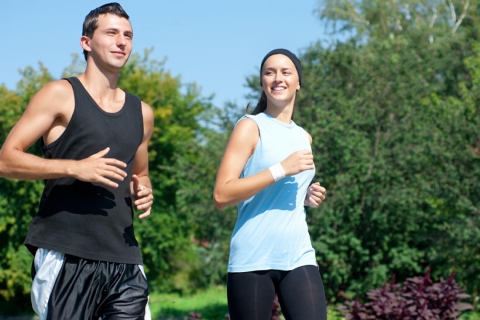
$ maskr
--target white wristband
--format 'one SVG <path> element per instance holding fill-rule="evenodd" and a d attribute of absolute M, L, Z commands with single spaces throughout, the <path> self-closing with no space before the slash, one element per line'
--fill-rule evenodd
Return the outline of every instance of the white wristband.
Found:
<path fill-rule="evenodd" d="M 273 177 L 275 182 L 285 177 L 286 175 L 284 170 L 281 164 L 279 163 L 277 163 L 269 168 L 270 171 Z"/>

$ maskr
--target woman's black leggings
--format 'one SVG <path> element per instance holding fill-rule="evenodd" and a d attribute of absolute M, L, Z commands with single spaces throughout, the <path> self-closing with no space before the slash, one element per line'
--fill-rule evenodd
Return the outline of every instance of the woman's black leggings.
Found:
<path fill-rule="evenodd" d="M 277 293 L 283 314 L 287 320 L 326 320 L 326 302 L 323 284 L 318 268 L 315 266 L 303 266 L 290 271 L 271 270 L 235 273 L 228 273 L 227 282 L 227 292 L 229 312 L 231 320 L 269 320 L 271 316 L 271 311 L 275 293 Z"/>

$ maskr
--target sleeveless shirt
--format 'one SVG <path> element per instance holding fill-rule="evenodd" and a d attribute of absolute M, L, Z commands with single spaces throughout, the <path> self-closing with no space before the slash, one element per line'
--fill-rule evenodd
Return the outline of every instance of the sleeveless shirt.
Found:
<path fill-rule="evenodd" d="M 51 144 L 45 145 L 40 141 L 45 159 L 68 159 L 79 160 L 84 159 L 110 146 L 110 150 L 105 157 L 117 159 L 126 163 L 127 167 L 123 169 L 128 174 L 123 181 L 115 181 L 119 187 L 113 188 L 97 183 L 84 182 L 71 177 L 46 180 L 38 211 L 31 224 L 24 244 L 33 253 L 38 248 L 44 248 L 87 259 L 117 263 L 142 264 L 141 252 L 133 230 L 133 212 L 130 188 L 132 169 L 136 152 L 143 139 L 143 120 L 140 98 L 125 92 L 125 103 L 118 112 L 108 113 L 100 108 L 76 77 L 66 79 L 73 87 L 75 102 L 73 114 L 63 134 Z"/>
<path fill-rule="evenodd" d="M 315 252 L 311 244 L 306 221 L 306 214 L 304 206 L 304 201 L 308 187 L 315 174 L 315 170 L 307 170 L 293 176 L 284 177 L 247 200 L 239 203 L 238 208 L 238 217 L 231 239 L 228 272 L 243 272 L 259 270 L 292 270 L 303 265 L 316 265 Z M 259 131 L 259 139 L 253 155 L 248 159 L 241 174 L 240 178 L 251 176 L 264 170 L 277 163 L 282 161 L 294 152 L 301 150 L 311 150 L 310 142 L 307 134 L 304 129 L 296 125 L 293 121 L 289 124 L 283 123 L 265 113 L 261 113 L 254 116 L 247 115 L 238 120 L 241 121 L 247 117 L 255 121 Z"/>

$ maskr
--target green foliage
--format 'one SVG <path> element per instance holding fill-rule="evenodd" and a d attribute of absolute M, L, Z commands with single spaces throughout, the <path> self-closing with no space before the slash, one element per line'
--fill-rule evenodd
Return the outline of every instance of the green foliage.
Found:
<path fill-rule="evenodd" d="M 149 58 L 149 53 L 147 49 L 144 56 L 134 55 L 121 73 L 119 86 L 124 89 L 137 95 L 145 102 L 151 106 L 154 112 L 154 129 L 149 147 L 149 168 L 155 198 L 152 215 L 143 221 L 136 221 L 136 230 L 142 250 L 147 275 L 154 291 L 168 291 L 173 290 L 186 291 L 191 290 L 191 274 L 195 273 L 194 268 L 197 258 L 197 247 L 192 241 L 194 227 L 191 223 L 192 210 L 181 210 L 176 196 L 184 183 L 182 179 L 183 173 L 182 162 L 196 162 L 203 159 L 196 158 L 194 148 L 202 129 L 199 122 L 202 115 L 212 109 L 210 99 L 202 98 L 195 84 L 183 85 L 178 77 L 174 77 L 164 69 L 164 63 Z"/>
<path fill-rule="evenodd" d="M 198 256 L 201 258 L 196 265 L 192 275 L 194 287 L 199 288 L 207 287 L 213 284 L 223 284 L 226 280 L 226 265 L 228 260 L 229 242 L 236 218 L 236 207 L 231 207 L 221 211 L 217 210 L 213 204 L 212 195 L 217 170 L 230 133 L 233 128 L 235 121 L 241 116 L 235 105 L 227 104 L 224 109 L 213 109 L 210 113 L 206 113 L 200 120 L 205 125 L 200 131 L 197 139 L 186 145 L 189 153 L 178 160 L 177 165 L 177 172 L 179 180 L 179 188 L 177 194 L 177 211 L 190 217 L 189 223 L 192 228 L 195 240 L 204 245 L 197 247 Z"/>
<path fill-rule="evenodd" d="M 319 210 L 309 210 L 310 231 L 324 280 L 328 298 L 333 301 L 365 292 L 369 288 L 380 286 L 392 272 L 399 280 L 420 273 L 429 265 L 438 272 L 433 277 L 447 276 L 452 269 L 456 269 L 458 282 L 467 286 L 469 293 L 478 292 L 480 280 L 477 273 L 480 269 L 478 243 L 480 231 L 480 191 L 478 181 L 480 174 L 480 158 L 467 149 L 480 140 L 478 130 L 480 118 L 475 84 L 479 60 L 473 45 L 475 39 L 465 37 L 469 30 L 455 33 L 438 33 L 435 42 L 427 42 L 428 36 L 423 29 L 412 28 L 392 37 L 381 37 L 371 32 L 367 44 L 353 40 L 328 48 L 315 45 L 306 50 L 302 57 L 304 81 L 297 100 L 299 108 L 295 113 L 295 121 L 311 132 L 318 173 L 317 179 L 328 189 L 327 200 Z M 371 1 L 363 1 L 364 6 Z"/>
<path fill-rule="evenodd" d="M 30 272 L 32 256 L 23 245 L 23 241 L 27 232 L 29 224 L 37 209 L 43 185 L 43 181 L 23 181 L 0 179 L 0 311 L 23 312 L 30 310 L 28 295 L 31 283 Z M 4 86 L 0 86 L 0 131 L 0 142 L 3 144 L 7 134 L 19 119 L 28 102 L 40 87 L 52 79 L 47 70 L 40 63 L 39 72 L 30 67 L 22 71 L 23 79 L 18 83 L 16 92 L 9 90 Z M 40 150 L 37 144 L 31 147 L 29 151 L 39 155 Z"/>
<path fill-rule="evenodd" d="M 192 312 L 198 312 L 204 320 L 215 320 L 226 319 L 225 316 L 228 312 L 226 289 L 224 286 L 215 286 L 206 290 L 202 290 L 194 294 L 189 295 L 169 294 L 155 294 L 150 297 L 150 307 L 153 319 L 175 318 L 186 317 Z"/>
<path fill-rule="evenodd" d="M 329 302 L 333 304 L 380 286 L 392 273 L 400 281 L 423 272 L 428 265 L 434 271 L 433 280 L 447 276 L 454 268 L 457 281 L 478 299 L 480 279 L 480 183 L 480 139 L 479 130 L 480 64 L 479 23 L 476 14 L 477 2 L 453 1 L 453 8 L 445 1 L 363 1 L 327 1 L 320 16 L 353 31 L 354 38 L 331 46 L 312 45 L 300 55 L 304 69 L 302 87 L 299 93 L 294 119 L 312 135 L 318 181 L 328 189 L 327 199 L 319 209 L 308 209 L 308 221 Z M 134 55 L 121 74 L 119 86 L 139 96 L 154 109 L 155 125 L 149 149 L 149 164 L 155 199 L 152 215 L 147 219 L 135 221 L 136 234 L 141 246 L 148 278 L 153 291 L 186 293 L 225 282 L 230 235 L 236 218 L 236 207 L 219 211 L 213 206 L 212 193 L 216 173 L 229 135 L 244 109 L 228 103 L 223 109 L 212 106 L 211 99 L 202 97 L 195 84 L 185 84 L 165 70 L 164 62 L 151 59 L 147 49 L 144 55 Z M 31 257 L 22 244 L 30 222 L 37 209 L 43 182 L 0 179 L 0 311 L 15 304 L 19 313 L 27 309 Z M 14 92 L 0 85 L 0 143 L 4 140 L 36 91 L 53 78 L 41 64 L 37 70 L 30 67 L 22 71 L 23 78 Z M 65 70 L 64 76 L 76 75 L 83 70 L 84 62 L 74 55 L 72 65 Z M 258 74 L 246 80 L 252 90 L 248 98 L 258 97 Z M 29 151 L 40 155 L 37 143 Z"/>
<path fill-rule="evenodd" d="M 321 8 L 317 11 L 320 18 L 332 23 L 337 30 L 344 31 L 352 31 L 356 37 L 363 37 L 374 41 L 407 33 L 413 30 L 420 31 L 432 43 L 437 35 L 441 36 L 450 33 L 455 34 L 461 25 L 472 21 L 477 14 L 477 6 L 474 1 L 466 0 L 389 0 L 322 0 Z"/>

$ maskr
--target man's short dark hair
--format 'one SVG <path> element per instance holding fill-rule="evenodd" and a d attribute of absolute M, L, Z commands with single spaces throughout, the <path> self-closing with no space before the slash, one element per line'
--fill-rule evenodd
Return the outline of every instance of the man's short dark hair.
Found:
<path fill-rule="evenodd" d="M 105 4 L 89 12 L 89 13 L 85 18 L 83 25 L 82 32 L 82 36 L 86 36 L 92 39 L 94 32 L 98 26 L 98 17 L 103 14 L 113 14 L 117 16 L 122 17 L 129 20 L 129 16 L 122 7 L 119 3 L 113 2 L 111 3 Z M 87 60 L 87 54 L 89 53 L 83 50 L 85 60 Z"/>

